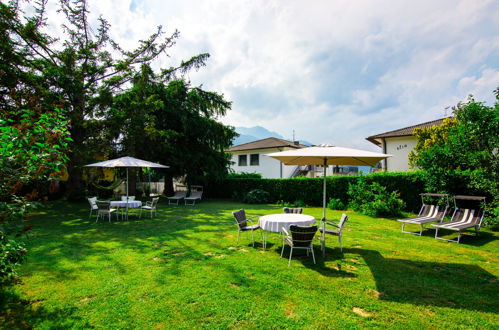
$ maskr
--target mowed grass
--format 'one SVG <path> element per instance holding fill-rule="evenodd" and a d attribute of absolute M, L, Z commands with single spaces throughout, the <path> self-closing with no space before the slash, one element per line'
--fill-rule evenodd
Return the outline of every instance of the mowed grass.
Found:
<path fill-rule="evenodd" d="M 236 245 L 237 230 L 231 212 L 244 207 L 249 215 L 280 213 L 281 207 L 274 205 L 245 205 L 228 201 L 205 201 L 193 207 L 167 205 L 161 200 L 157 218 L 132 218 L 128 221 L 110 223 L 89 221 L 87 204 L 50 203 L 28 221 L 35 228 L 29 243 L 28 262 L 20 268 L 21 280 L 2 289 L 0 297 L 0 327 L 5 328 L 215 328 L 363 328 L 367 327 L 420 328 L 499 328 L 498 244 L 496 234 L 484 230 L 479 237 L 465 236 L 460 245 L 434 240 L 432 231 L 428 230 L 420 237 L 400 233 L 400 224 L 393 220 L 372 218 L 351 212 L 344 234 L 344 251 L 340 254 L 336 238 L 330 238 L 325 259 L 320 255 L 320 241 L 315 242 L 317 265 L 302 251 L 295 252 L 290 268 L 280 254 L 281 242 L 277 235 L 270 235 L 269 249 L 262 252 L 260 235 L 254 248 L 244 234 Z M 305 208 L 304 213 L 320 218 L 321 208 Z M 342 213 L 328 210 L 328 218 L 338 218 Z M 290 255 L 287 247 L 285 257 Z"/>

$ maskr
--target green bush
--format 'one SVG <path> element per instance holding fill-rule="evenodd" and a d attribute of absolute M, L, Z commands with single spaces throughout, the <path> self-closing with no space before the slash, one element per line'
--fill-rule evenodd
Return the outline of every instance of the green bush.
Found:
<path fill-rule="evenodd" d="M 386 188 L 375 182 L 373 183 L 368 183 L 366 179 L 361 178 L 357 184 L 350 184 L 348 193 L 351 199 L 349 205 L 353 210 L 358 211 L 366 215 L 376 217 L 382 216 L 391 217 L 399 216 L 404 206 L 404 202 L 399 197 L 399 193 L 395 191 L 388 192 Z"/>
<path fill-rule="evenodd" d="M 0 280 L 16 275 L 15 267 L 21 264 L 25 261 L 27 251 L 22 244 L 11 239 L 9 239 L 0 230 Z"/>
<path fill-rule="evenodd" d="M 259 189 L 254 189 L 249 192 L 245 197 L 243 201 L 244 203 L 253 204 L 262 204 L 269 203 L 270 201 L 270 194 L 266 191 Z"/>
<path fill-rule="evenodd" d="M 297 200 L 294 202 L 289 202 L 279 201 L 278 205 L 285 207 L 297 208 L 302 207 L 300 208 L 306 207 L 306 203 L 301 200 Z"/>
<path fill-rule="evenodd" d="M 312 178 L 300 177 L 302 178 L 280 179 L 257 179 L 253 178 L 227 179 L 217 183 L 212 183 L 206 187 L 205 192 L 206 197 L 219 198 L 232 198 L 241 202 L 248 192 L 254 189 L 259 189 L 267 191 L 270 195 L 270 202 L 294 203 L 299 200 L 304 202 L 306 205 L 317 206 L 322 206 L 323 194 L 323 178 Z M 348 188 L 350 184 L 356 184 L 360 177 L 364 178 L 370 182 L 376 182 L 386 187 L 388 192 L 397 191 L 400 193 L 400 198 L 406 202 L 405 211 L 418 212 L 421 207 L 421 199 L 419 194 L 425 192 L 423 176 L 421 172 L 414 172 L 388 173 L 380 173 L 358 176 L 349 176 L 329 177 L 325 178 L 327 182 L 326 189 L 328 199 L 338 199 L 345 205 L 349 204 Z M 467 190 L 460 190 L 459 194 L 466 194 Z"/>
<path fill-rule="evenodd" d="M 256 179 L 261 179 L 262 177 L 260 173 L 253 173 L 243 172 L 241 173 L 229 173 L 227 176 L 228 179 L 245 179 L 249 178 Z"/>
<path fill-rule="evenodd" d="M 327 206 L 329 209 L 334 210 L 345 210 L 346 208 L 345 204 L 339 199 L 337 198 L 331 198 L 328 203 Z"/>

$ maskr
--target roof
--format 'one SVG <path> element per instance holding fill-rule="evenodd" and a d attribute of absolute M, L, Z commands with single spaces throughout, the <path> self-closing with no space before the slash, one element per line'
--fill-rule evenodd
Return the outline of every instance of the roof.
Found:
<path fill-rule="evenodd" d="M 229 152 L 249 150 L 260 149 L 276 148 L 285 147 L 295 148 L 295 149 L 307 147 L 306 145 L 299 144 L 299 141 L 294 142 L 272 137 L 259 140 L 238 145 L 232 147 L 227 150 Z"/>
<path fill-rule="evenodd" d="M 453 117 L 446 117 L 439 119 L 419 124 L 403 128 L 382 133 L 368 137 L 365 139 L 378 146 L 381 146 L 381 142 L 380 139 L 392 137 L 412 136 L 415 129 L 418 128 L 429 128 L 435 126 L 439 126 L 442 124 L 443 120 L 449 118 Z"/>

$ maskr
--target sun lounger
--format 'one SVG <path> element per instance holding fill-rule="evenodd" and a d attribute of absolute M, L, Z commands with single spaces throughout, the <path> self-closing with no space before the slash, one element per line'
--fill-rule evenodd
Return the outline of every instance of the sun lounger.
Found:
<path fill-rule="evenodd" d="M 474 209 L 468 208 L 458 208 L 455 200 L 463 200 L 485 202 L 485 197 L 473 196 L 455 196 L 454 198 L 456 207 L 451 219 L 450 222 L 443 223 L 439 224 L 431 224 L 436 230 L 435 234 L 435 238 L 438 239 L 459 243 L 462 232 L 469 228 L 475 228 L 475 232 L 477 236 L 485 215 L 485 210 L 480 207 Z M 458 236 L 456 240 L 442 238 L 437 236 L 440 229 L 454 231 L 458 231 Z"/>
<path fill-rule="evenodd" d="M 191 192 L 189 196 L 184 198 L 185 204 L 186 205 L 195 205 L 196 201 L 201 200 L 203 192 L 203 187 L 201 186 L 193 186 L 195 185 L 191 186 Z"/>
<path fill-rule="evenodd" d="M 407 218 L 396 220 L 402 223 L 402 232 L 421 236 L 424 228 L 432 228 L 423 226 L 428 223 L 437 222 L 442 222 L 447 212 L 448 206 L 448 195 L 446 194 L 422 193 L 421 196 L 423 204 L 417 217 Z M 432 204 L 426 204 L 424 198 L 427 197 L 446 198 L 447 205 L 443 206 Z M 412 224 L 419 225 L 420 229 L 419 233 L 415 232 L 405 231 L 405 224 Z"/>
<path fill-rule="evenodd" d="M 183 199 L 187 196 L 187 191 L 176 191 L 174 195 L 174 196 L 167 197 L 168 199 L 169 205 L 178 205 L 179 201 Z"/>

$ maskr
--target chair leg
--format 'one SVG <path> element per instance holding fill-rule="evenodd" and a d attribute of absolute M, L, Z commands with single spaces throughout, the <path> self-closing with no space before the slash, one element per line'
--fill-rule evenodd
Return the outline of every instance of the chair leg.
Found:
<path fill-rule="evenodd" d="M 312 244 L 310 248 L 311 251 L 314 263 L 315 265 L 316 263 L 314 252 Z"/>
<path fill-rule="evenodd" d="M 92 215 L 93 209 L 92 208 L 91 208 L 89 216 L 89 218 L 90 220 Z"/>
<path fill-rule="evenodd" d="M 238 246 L 241 231 L 238 229 L 237 241 L 236 243 Z"/>
<path fill-rule="evenodd" d="M 281 257 L 283 257 L 283 253 L 285 245 L 284 246 L 284 241 L 283 239 L 283 243 L 281 251 Z"/>
<path fill-rule="evenodd" d="M 252 245 L 254 248 L 254 230 L 251 230 L 252 236 Z"/>
<path fill-rule="evenodd" d="M 294 247 L 291 247 L 289 260 L 288 264 L 288 268 L 290 265 L 292 256 L 293 248 Z"/>
<path fill-rule="evenodd" d="M 339 238 L 339 242 L 340 252 L 342 252 L 342 236 L 340 232 Z"/>

